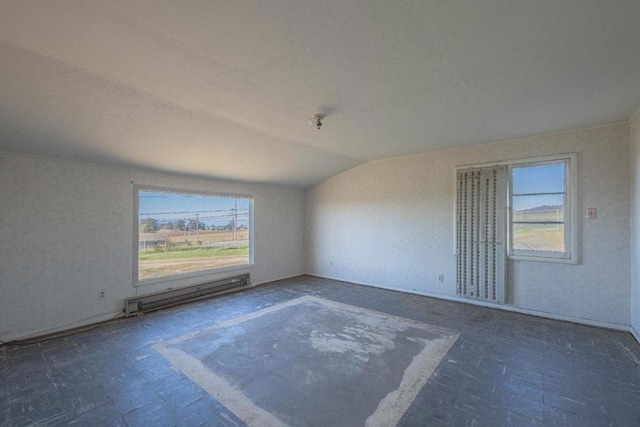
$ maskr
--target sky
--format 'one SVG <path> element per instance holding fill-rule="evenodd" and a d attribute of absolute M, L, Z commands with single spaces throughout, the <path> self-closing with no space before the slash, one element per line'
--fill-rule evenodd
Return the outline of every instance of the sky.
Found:
<path fill-rule="evenodd" d="M 249 225 L 249 215 L 250 199 L 207 195 L 171 193 L 158 191 L 139 190 L 139 219 L 151 217 L 162 222 L 170 221 L 196 219 L 196 213 L 199 221 L 207 225 L 225 226 L 232 220 L 232 210 L 237 205 L 238 212 L 237 225 Z"/>
<path fill-rule="evenodd" d="M 562 194 L 558 195 L 526 195 L 532 193 L 544 193 L 565 192 L 565 167 L 563 162 L 558 164 L 550 164 L 537 166 L 513 167 L 513 177 L 512 181 L 513 189 L 513 209 L 517 211 L 545 205 L 563 205 L 564 197 Z M 516 196 L 519 194 L 523 196 Z"/>

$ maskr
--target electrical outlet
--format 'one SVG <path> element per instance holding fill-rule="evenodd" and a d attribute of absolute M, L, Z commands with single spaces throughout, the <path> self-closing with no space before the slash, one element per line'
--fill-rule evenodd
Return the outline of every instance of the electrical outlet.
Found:
<path fill-rule="evenodd" d="M 438 280 L 438 282 L 444 282 L 444 275 L 442 274 L 438 274 L 437 278 Z"/>
<path fill-rule="evenodd" d="M 105 300 L 107 295 L 107 290 L 105 289 L 100 289 L 98 295 L 98 299 L 101 300 Z"/>

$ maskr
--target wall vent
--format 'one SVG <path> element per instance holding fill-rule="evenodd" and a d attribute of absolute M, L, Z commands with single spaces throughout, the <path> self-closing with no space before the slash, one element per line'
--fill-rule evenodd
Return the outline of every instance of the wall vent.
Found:
<path fill-rule="evenodd" d="M 250 274 L 245 274 L 202 284 L 168 290 L 125 299 L 125 316 L 138 315 L 143 313 L 198 300 L 208 298 L 229 290 L 236 289 L 241 289 L 250 285 Z"/>

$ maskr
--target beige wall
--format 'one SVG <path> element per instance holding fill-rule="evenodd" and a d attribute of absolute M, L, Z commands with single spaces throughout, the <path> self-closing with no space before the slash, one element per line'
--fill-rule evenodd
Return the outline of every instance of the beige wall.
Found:
<path fill-rule="evenodd" d="M 188 190 L 246 194 L 254 197 L 255 266 L 237 272 L 249 272 L 253 283 L 264 282 L 303 273 L 303 226 L 304 192 L 298 188 L 265 185 L 230 183 L 102 166 L 7 154 L 0 154 L 0 320 L 0 339 L 7 341 L 90 323 L 112 317 L 124 308 L 124 299 L 132 296 L 217 278 L 236 273 L 214 274 L 209 276 L 135 287 L 132 283 L 133 254 L 134 184 L 149 185 Z M 107 289 L 107 300 L 98 300 L 99 289 Z"/>
<path fill-rule="evenodd" d="M 456 166 L 573 152 L 578 153 L 579 264 L 573 265 L 539 262 L 513 261 L 508 262 L 508 302 L 511 307 L 546 315 L 603 325 L 627 327 L 630 321 L 630 278 L 629 125 L 621 124 L 558 134 L 418 155 L 367 163 L 323 182 L 307 191 L 305 237 L 307 272 L 321 276 L 451 298 L 455 298 L 455 263 L 453 233 L 455 182 L 454 170 Z M 585 220 L 582 214 L 585 207 L 595 207 L 599 211 L 597 220 Z M 437 274 L 444 274 L 444 284 L 437 281 Z"/>
<path fill-rule="evenodd" d="M 630 123 L 631 145 L 631 200 L 632 222 L 632 231 L 631 235 L 632 249 L 631 308 L 631 325 L 635 336 L 640 342 L 640 109 Z"/>
<path fill-rule="evenodd" d="M 80 325 L 111 317 L 121 309 L 125 297 L 193 283 L 200 279 L 136 287 L 132 286 L 133 242 L 133 183 L 205 191 L 250 194 L 255 197 L 256 265 L 248 270 L 254 282 L 265 282 L 302 273 L 304 253 L 307 273 L 455 299 L 455 257 L 453 253 L 454 170 L 456 166 L 570 152 L 578 152 L 580 264 L 568 265 L 520 261 L 509 262 L 509 306 L 542 314 L 599 324 L 640 326 L 640 273 L 637 259 L 640 245 L 640 116 L 630 124 L 623 124 L 367 163 L 317 185 L 306 192 L 306 208 L 302 189 L 254 184 L 240 184 L 0 153 L 0 312 L 0 338 L 5 341 Z M 597 207 L 598 220 L 584 220 L 582 213 L 585 207 Z M 97 300 L 98 289 L 108 290 L 106 301 Z M 444 283 L 437 282 L 437 274 L 445 275 Z M 630 250 L 635 252 L 632 271 Z"/>

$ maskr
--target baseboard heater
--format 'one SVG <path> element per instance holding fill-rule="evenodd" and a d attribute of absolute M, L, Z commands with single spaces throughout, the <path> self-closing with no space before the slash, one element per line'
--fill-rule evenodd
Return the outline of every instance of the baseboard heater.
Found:
<path fill-rule="evenodd" d="M 125 316 L 138 315 L 143 313 L 198 300 L 208 298 L 232 289 L 247 287 L 250 283 L 250 274 L 245 274 L 202 284 L 168 290 L 131 298 L 125 299 Z"/>

